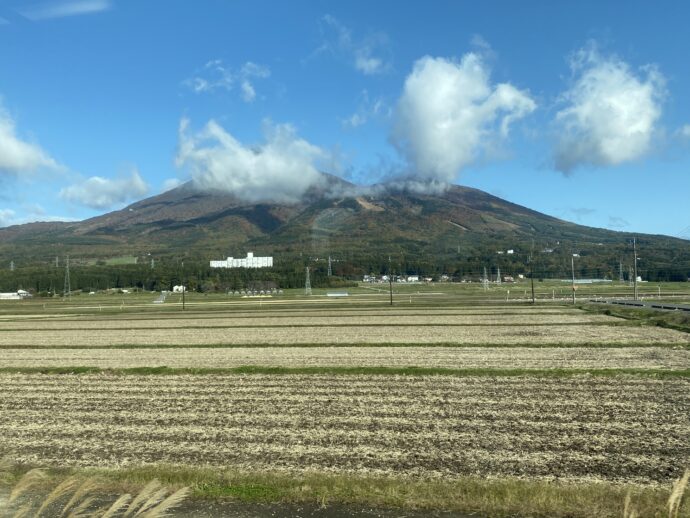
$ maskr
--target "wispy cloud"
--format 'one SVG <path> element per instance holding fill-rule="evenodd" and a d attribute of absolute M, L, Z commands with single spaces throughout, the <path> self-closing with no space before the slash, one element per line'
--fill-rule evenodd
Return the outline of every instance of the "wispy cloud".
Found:
<path fill-rule="evenodd" d="M 381 32 L 377 32 L 361 38 L 354 37 L 352 31 L 332 15 L 325 15 L 320 21 L 319 25 L 323 40 L 320 46 L 313 52 L 312 56 L 327 53 L 341 57 L 350 62 L 356 70 L 366 75 L 380 74 L 391 69 L 389 44 L 387 35 Z"/>
<path fill-rule="evenodd" d="M 620 229 L 628 227 L 630 225 L 628 221 L 622 217 L 614 216 L 609 216 L 608 221 L 608 228 Z"/>
<path fill-rule="evenodd" d="M 248 61 L 238 69 L 234 69 L 225 64 L 222 60 L 218 59 L 208 62 L 198 74 L 183 83 L 196 93 L 205 93 L 220 90 L 231 91 L 238 87 L 242 99 L 249 103 L 254 101 L 257 95 L 254 84 L 256 79 L 267 79 L 271 73 L 269 67 Z"/>
<path fill-rule="evenodd" d="M 676 134 L 681 137 L 685 139 L 690 139 L 690 124 L 685 124 L 677 130 Z"/>
<path fill-rule="evenodd" d="M 360 93 L 358 104 L 356 111 L 347 117 L 341 120 L 343 127 L 353 129 L 363 125 L 372 119 L 389 117 L 392 113 L 392 109 L 384 99 L 380 97 L 372 99 L 366 89 Z"/>
<path fill-rule="evenodd" d="M 96 209 L 107 209 L 119 204 L 142 197 L 148 192 L 148 187 L 137 170 L 133 169 L 130 175 L 114 179 L 110 179 L 97 176 L 93 176 L 80 183 L 72 185 L 61 190 L 59 196 L 66 201 Z"/>
<path fill-rule="evenodd" d="M 98 13 L 110 9 L 112 5 L 110 0 L 64 0 L 66 1 L 48 2 L 22 8 L 18 10 L 21 15 L 33 21 L 38 21 L 50 19 Z"/>
<path fill-rule="evenodd" d="M 14 225 L 18 225 L 27 223 L 40 221 L 45 222 L 72 221 L 75 219 L 69 217 L 50 215 L 39 205 L 30 206 L 24 207 L 24 215 L 20 216 L 15 210 L 9 209 L 0 209 L 0 228 Z"/>
<path fill-rule="evenodd" d="M 165 192 L 169 191 L 178 187 L 184 183 L 183 181 L 177 178 L 167 178 L 163 183 L 162 189 L 161 192 Z"/>
<path fill-rule="evenodd" d="M 15 123 L 11 116 L 0 106 L 0 174 L 3 172 L 16 174 L 34 171 L 42 168 L 55 169 L 59 169 L 60 167 L 55 160 L 46 153 L 38 144 L 29 142 L 18 137 L 16 133 Z"/>
<path fill-rule="evenodd" d="M 662 102 L 666 94 L 664 76 L 652 65 L 645 66 L 637 73 L 625 62 L 615 56 L 602 56 L 594 44 L 575 53 L 570 64 L 574 75 L 574 84 L 560 98 L 566 106 L 557 113 L 555 120 L 557 135 L 554 159 L 556 169 L 566 174 L 583 165 L 612 166 L 640 158 L 649 151 L 662 111 Z"/>

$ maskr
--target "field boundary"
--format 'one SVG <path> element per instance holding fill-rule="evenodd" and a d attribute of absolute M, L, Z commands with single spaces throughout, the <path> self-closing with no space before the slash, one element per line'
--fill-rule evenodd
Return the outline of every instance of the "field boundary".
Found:
<path fill-rule="evenodd" d="M 44 346 L 28 344 L 0 345 L 0 350 L 11 349 L 59 350 L 72 349 L 94 350 L 103 349 L 224 349 L 247 348 L 267 349 L 274 348 L 342 348 L 350 347 L 373 348 L 405 348 L 409 347 L 440 348 L 503 348 L 507 349 L 530 348 L 596 348 L 600 349 L 613 348 L 667 348 L 690 349 L 690 342 L 686 344 L 669 342 L 655 343 L 629 342 L 593 343 L 589 342 L 575 343 L 480 343 L 435 342 L 423 343 L 396 342 L 380 344 L 368 342 L 344 343 L 320 343 L 307 342 L 303 343 L 274 344 L 266 343 L 204 344 L 127 344 L 105 345 L 56 345 Z"/>
<path fill-rule="evenodd" d="M 234 502 L 264 504 L 315 504 L 322 508 L 363 505 L 392 509 L 456 512 L 471 515 L 502 517 L 526 516 L 562 518 L 583 518 L 594 516 L 605 518 L 621 516 L 628 494 L 639 516 L 664 516 L 671 488 L 663 486 L 643 486 L 595 481 L 590 483 L 510 478 L 487 479 L 478 477 L 464 477 L 450 480 L 404 477 L 355 476 L 316 472 L 302 475 L 290 475 L 267 472 L 246 472 L 174 465 L 158 465 L 124 469 L 71 469 L 48 468 L 45 486 L 49 487 L 72 476 L 93 482 L 97 490 L 110 493 L 137 492 L 151 480 L 157 479 L 172 490 L 187 486 L 192 489 L 191 499 L 196 501 Z M 11 487 L 30 467 L 18 466 L 0 485 Z M 683 499 L 679 516 L 687 516 L 689 500 Z"/>
<path fill-rule="evenodd" d="M 549 369 L 438 368 L 416 367 L 291 367 L 245 366 L 222 368 L 170 368 L 165 366 L 151 367 L 105 368 L 86 366 L 44 367 L 0 367 L 0 374 L 86 375 L 94 374 L 119 376 L 202 375 L 367 375 L 438 376 L 471 377 L 526 377 L 559 378 L 581 376 L 604 377 L 636 376 L 658 378 L 690 378 L 690 368 L 681 370 L 625 368 L 617 369 L 569 369 L 565 368 Z"/>

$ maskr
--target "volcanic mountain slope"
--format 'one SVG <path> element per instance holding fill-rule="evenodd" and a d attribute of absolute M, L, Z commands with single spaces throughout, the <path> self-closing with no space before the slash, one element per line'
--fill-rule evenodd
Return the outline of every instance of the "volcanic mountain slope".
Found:
<path fill-rule="evenodd" d="M 502 248 L 527 249 L 534 241 L 539 248 L 568 243 L 568 250 L 602 247 L 625 248 L 630 235 L 566 222 L 506 201 L 476 189 L 454 185 L 436 194 L 390 189 L 379 186 L 365 190 L 331 175 L 325 175 L 322 186 L 308 191 L 301 202 L 292 204 L 243 201 L 225 192 L 201 192 L 190 183 L 107 214 L 79 222 L 69 223 L 34 223 L 0 229 L 0 257 L 5 259 L 25 257 L 39 260 L 69 253 L 74 256 L 98 258 L 122 255 L 192 256 L 200 260 L 242 255 L 248 251 L 277 254 L 322 254 L 351 252 L 420 254 L 432 256 L 461 251 L 495 250 Z M 645 236 L 658 251 L 687 251 L 689 242 L 661 236 Z"/>

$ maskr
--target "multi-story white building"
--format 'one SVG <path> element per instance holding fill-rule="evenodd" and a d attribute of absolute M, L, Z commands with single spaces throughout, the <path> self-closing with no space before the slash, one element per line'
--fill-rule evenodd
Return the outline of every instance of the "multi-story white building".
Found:
<path fill-rule="evenodd" d="M 229 257 L 225 260 L 210 261 L 210 268 L 256 268 L 273 267 L 273 257 L 255 257 L 252 252 L 249 251 L 246 258 L 237 258 Z"/>

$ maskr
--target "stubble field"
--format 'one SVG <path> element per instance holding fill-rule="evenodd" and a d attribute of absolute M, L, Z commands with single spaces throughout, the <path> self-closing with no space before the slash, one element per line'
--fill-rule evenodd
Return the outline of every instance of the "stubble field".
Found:
<path fill-rule="evenodd" d="M 414 307 L 382 309 L 367 310 L 346 308 L 245 309 L 156 315 L 123 312 L 25 313 L 19 319 L 6 311 L 0 318 L 0 452 L 29 465 L 117 470 L 144 466 L 173 465 L 297 477 L 320 473 L 331 476 L 392 478 L 401 481 L 437 480 L 446 485 L 460 479 L 550 481 L 568 484 L 634 484 L 639 488 L 667 486 L 690 464 L 690 337 L 687 333 L 559 306 Z"/>

